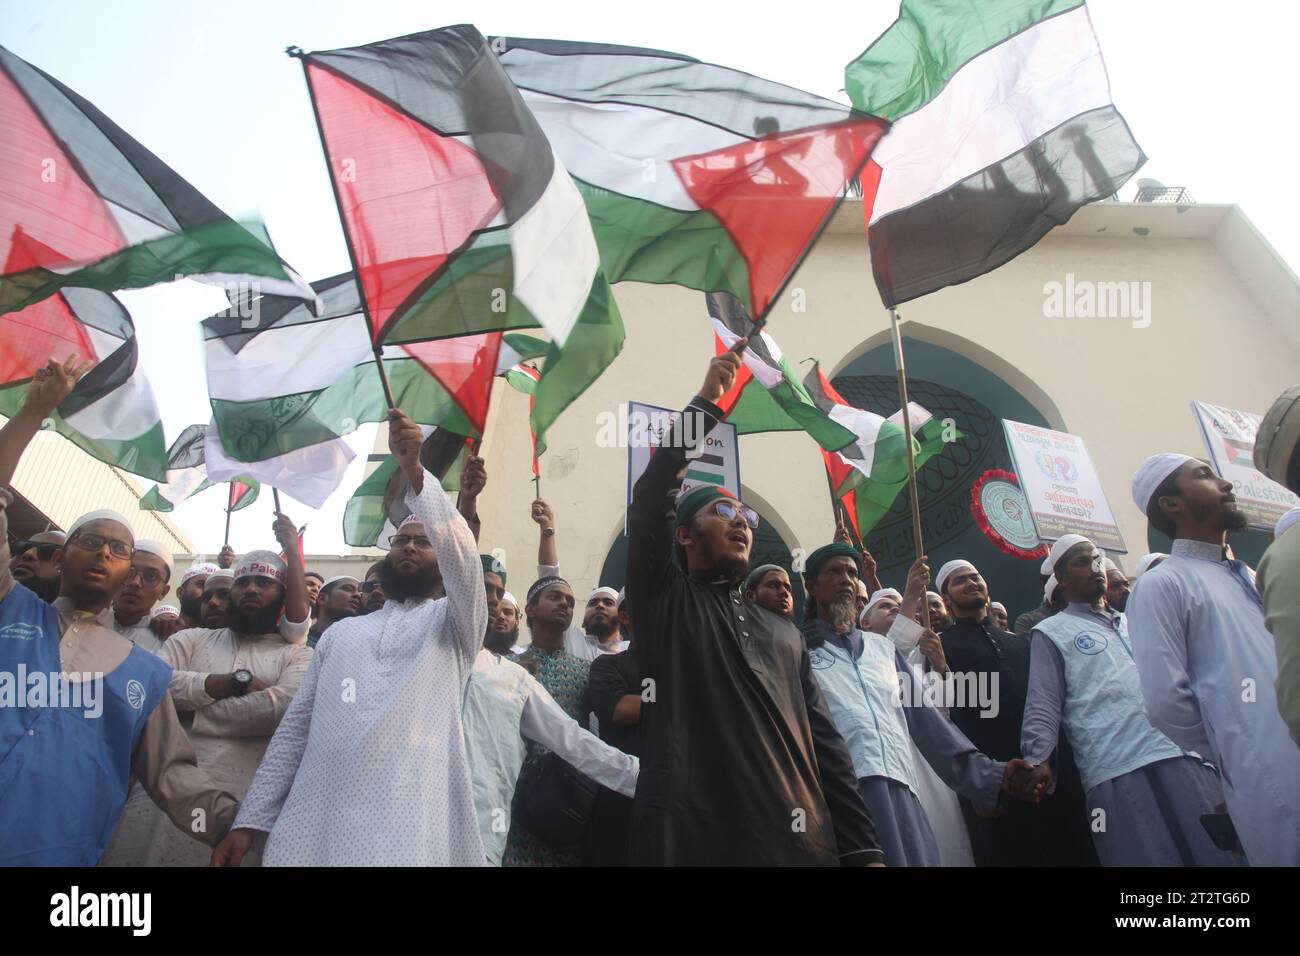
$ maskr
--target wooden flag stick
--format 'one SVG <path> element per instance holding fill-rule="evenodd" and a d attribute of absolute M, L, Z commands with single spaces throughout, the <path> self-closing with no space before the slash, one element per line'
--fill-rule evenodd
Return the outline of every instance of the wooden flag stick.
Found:
<path fill-rule="evenodd" d="M 231 518 L 231 509 L 228 507 L 226 511 L 225 530 L 223 542 L 223 549 L 229 545 L 229 537 Z"/>
<path fill-rule="evenodd" d="M 910 494 L 916 557 L 919 558 L 924 552 L 922 536 L 922 528 L 915 463 L 903 348 L 897 310 L 890 308 L 891 329 L 905 436 L 905 446 L 907 451 L 909 495 Z M 927 630 L 931 627 L 927 600 L 923 597 L 921 602 L 922 624 Z"/>

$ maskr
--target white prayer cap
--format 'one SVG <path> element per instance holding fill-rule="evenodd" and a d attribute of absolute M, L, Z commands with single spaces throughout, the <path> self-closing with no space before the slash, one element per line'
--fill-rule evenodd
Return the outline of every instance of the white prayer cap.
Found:
<path fill-rule="evenodd" d="M 591 591 L 586 600 L 586 604 L 590 605 L 591 602 L 600 596 L 607 596 L 617 602 L 619 594 L 615 589 L 605 586 L 595 588 Z"/>
<path fill-rule="evenodd" d="M 1053 593 L 1062 585 L 1053 575 L 1046 580 L 1044 587 L 1044 603 L 1051 604 Z"/>
<path fill-rule="evenodd" d="M 181 578 L 180 582 L 181 586 L 194 577 L 210 575 L 220 570 L 216 564 L 204 562 L 193 565 L 185 571 Z"/>
<path fill-rule="evenodd" d="M 1160 453 L 1147 458 L 1138 469 L 1132 480 L 1132 498 L 1139 510 L 1145 514 L 1156 490 L 1163 481 L 1186 462 L 1196 460 L 1189 456 L 1177 453 Z"/>
<path fill-rule="evenodd" d="M 509 603 L 514 606 L 517 611 L 520 607 L 517 600 L 514 595 L 507 591 L 503 595 L 501 599 L 501 603 Z"/>
<path fill-rule="evenodd" d="M 990 610 L 995 609 L 1001 610 L 1004 614 L 1008 612 L 1006 608 L 1001 602 L 991 602 L 989 606 Z"/>
<path fill-rule="evenodd" d="M 616 604 L 617 604 L 617 607 L 621 609 L 626 599 L 625 589 L 620 589 L 618 593 Z"/>
<path fill-rule="evenodd" d="M 963 559 L 954 559 L 943 565 L 940 569 L 935 582 L 939 592 L 942 596 L 947 581 L 954 574 L 960 571 L 969 570 L 978 572 L 974 565 Z"/>
<path fill-rule="evenodd" d="M 173 567 L 173 561 L 171 551 L 158 541 L 150 539 L 141 539 L 135 542 L 135 550 L 145 552 L 153 555 L 163 560 L 170 574 Z"/>
<path fill-rule="evenodd" d="M 342 575 L 337 575 L 325 581 L 322 586 L 322 590 L 328 588 L 339 581 L 349 580 L 359 584 L 359 579 L 352 575 L 344 574 Z"/>
<path fill-rule="evenodd" d="M 398 527 L 399 531 L 408 525 L 413 524 L 422 524 L 420 517 L 413 512 L 404 518 Z"/>
<path fill-rule="evenodd" d="M 1159 552 L 1154 552 L 1145 555 L 1137 562 L 1134 579 L 1140 578 L 1145 573 L 1154 565 L 1169 556 L 1167 554 Z"/>
<path fill-rule="evenodd" d="M 1113 571 L 1122 573 L 1121 570 L 1115 562 L 1108 557 L 1104 557 L 1104 570 L 1108 573 Z"/>
<path fill-rule="evenodd" d="M 1279 537 L 1290 527 L 1300 521 L 1300 507 L 1296 507 L 1291 509 L 1280 517 L 1275 525 L 1274 534 L 1275 541 Z"/>
<path fill-rule="evenodd" d="M 152 609 L 149 616 L 149 620 L 151 621 L 165 615 L 169 615 L 179 617 L 180 613 L 179 609 L 170 605 L 161 605 Z"/>
<path fill-rule="evenodd" d="M 1064 535 L 1052 544 L 1046 563 L 1049 569 L 1046 573 L 1054 575 L 1056 565 L 1069 550 L 1077 545 L 1084 543 L 1092 543 L 1088 538 L 1082 535 L 1072 533 Z"/>
<path fill-rule="evenodd" d="M 234 576 L 233 571 L 230 569 L 217 568 L 208 574 L 204 587 L 205 591 L 223 582 L 228 585 L 233 584 Z"/>
<path fill-rule="evenodd" d="M 267 550 L 255 550 L 245 555 L 236 566 L 233 573 L 233 578 L 236 582 L 243 577 L 262 576 L 270 578 L 284 585 L 287 569 L 287 565 L 277 553 Z"/>
<path fill-rule="evenodd" d="M 83 525 L 99 520 L 110 520 L 125 526 L 134 543 L 134 533 L 128 520 L 120 513 L 111 509 L 101 509 L 86 513 L 74 521 L 67 531 L 67 537 L 71 538 Z"/>
<path fill-rule="evenodd" d="M 1040 566 L 1040 575 L 1050 575 L 1054 573 L 1050 554 L 1044 558 Z"/>
<path fill-rule="evenodd" d="M 929 596 L 939 599 L 942 603 L 943 598 L 937 591 L 929 590 L 925 593 Z"/>
<path fill-rule="evenodd" d="M 891 599 L 901 604 L 902 600 L 902 596 L 900 592 L 892 588 L 883 588 L 872 593 L 868 601 L 859 617 L 859 623 L 862 624 L 866 619 L 876 604 L 885 599 Z"/>

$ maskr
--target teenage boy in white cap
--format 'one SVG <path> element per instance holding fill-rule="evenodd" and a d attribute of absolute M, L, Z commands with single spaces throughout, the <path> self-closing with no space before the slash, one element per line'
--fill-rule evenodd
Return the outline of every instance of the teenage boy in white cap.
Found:
<path fill-rule="evenodd" d="M 166 546 L 154 540 L 140 539 L 136 541 L 126 582 L 113 601 L 114 629 L 133 643 L 152 653 L 157 653 L 165 641 L 156 635 L 151 626 L 149 612 L 169 592 L 172 567 L 172 554 Z"/>

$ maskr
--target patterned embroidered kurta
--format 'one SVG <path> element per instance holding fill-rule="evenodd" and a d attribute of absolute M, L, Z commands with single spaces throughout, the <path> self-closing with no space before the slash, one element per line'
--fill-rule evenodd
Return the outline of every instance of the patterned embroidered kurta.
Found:
<path fill-rule="evenodd" d="M 437 553 L 446 596 L 437 600 L 388 601 L 379 612 L 335 622 L 321 639 L 295 699 L 275 733 L 234 825 L 269 832 L 264 865 L 484 865 L 461 723 L 462 696 L 488 622 L 480 559 L 472 533 L 436 479 L 425 473 L 421 495 L 407 494 L 406 503 L 420 520 Z"/>
<path fill-rule="evenodd" d="M 532 645 L 517 659 L 533 659 L 537 665 L 536 679 L 550 694 L 566 714 L 583 726 L 587 724 L 590 661 L 575 656 L 565 650 L 547 651 Z M 544 844 L 512 820 L 503 862 L 504 866 L 578 866 L 581 862 L 577 849 L 558 851 Z M 547 752 L 539 743 L 529 740 L 527 760 L 536 760 Z"/>

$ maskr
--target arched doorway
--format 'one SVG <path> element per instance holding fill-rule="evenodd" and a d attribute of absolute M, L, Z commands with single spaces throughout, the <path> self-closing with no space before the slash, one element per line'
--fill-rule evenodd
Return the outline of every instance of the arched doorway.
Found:
<path fill-rule="evenodd" d="M 1015 558 L 999 550 L 976 525 L 970 509 L 970 492 L 975 481 L 989 469 L 1013 469 L 1001 422 L 1003 418 L 1056 429 L 1063 426 L 1054 407 L 1047 408 L 1055 422 L 1006 379 L 1020 375 L 1004 367 L 995 372 L 996 360 L 985 356 L 981 347 L 946 333 L 909 326 L 927 338 L 905 333 L 904 344 L 910 398 L 941 419 L 951 418 L 965 437 L 925 464 L 917 473 L 924 545 L 934 574 L 948 559 L 963 558 L 975 564 L 988 582 L 991 598 L 1007 605 L 1011 619 L 1042 602 L 1037 563 Z M 847 363 L 832 379 L 833 386 L 852 404 L 887 417 L 899 410 L 899 402 L 892 348 L 887 336 Z M 876 558 L 883 585 L 904 588 L 907 568 L 915 557 L 910 501 L 905 490 L 863 542 Z M 1017 382 L 1045 405 L 1049 405 L 1041 391 Z"/>

